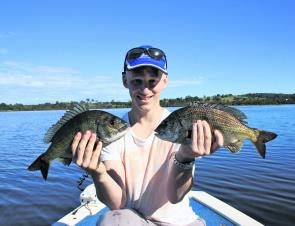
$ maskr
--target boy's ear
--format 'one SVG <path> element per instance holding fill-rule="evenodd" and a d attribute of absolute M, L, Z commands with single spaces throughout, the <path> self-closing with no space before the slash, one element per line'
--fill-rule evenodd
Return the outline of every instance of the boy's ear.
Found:
<path fill-rule="evenodd" d="M 122 72 L 122 81 L 125 88 L 128 88 L 127 83 L 126 72 Z"/>
<path fill-rule="evenodd" d="M 164 76 L 163 80 L 166 88 L 166 86 L 167 86 L 169 78 L 168 80 L 168 74 L 164 73 L 164 75 L 162 76 Z"/>

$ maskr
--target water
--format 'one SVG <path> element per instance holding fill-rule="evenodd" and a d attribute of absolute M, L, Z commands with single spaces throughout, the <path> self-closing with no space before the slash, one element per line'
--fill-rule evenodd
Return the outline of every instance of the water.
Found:
<path fill-rule="evenodd" d="M 294 146 L 295 122 L 295 105 L 284 105 L 280 106 L 247 106 L 239 107 L 248 117 L 249 126 L 272 131 L 278 133 L 278 138 L 267 144 L 266 160 L 261 158 L 250 142 L 245 142 L 242 151 L 238 154 L 231 154 L 226 149 L 221 149 L 213 155 L 197 160 L 196 165 L 195 184 L 194 188 L 206 191 L 266 225 L 295 225 L 295 150 Z M 49 225 L 54 222 L 79 205 L 79 196 L 80 192 L 76 187 L 76 182 L 83 172 L 80 168 L 73 164 L 67 167 L 58 162 L 53 163 L 49 172 L 48 180 L 45 182 L 39 172 L 30 172 L 26 170 L 27 166 L 46 149 L 47 145 L 43 143 L 43 137 L 49 127 L 53 124 L 63 115 L 64 111 L 38 111 L 34 112 L 0 112 L 0 195 L 0 225 Z M 108 111 L 120 116 L 128 109 L 116 109 Z M 87 179 L 85 185 L 91 183 L 90 179 Z"/>

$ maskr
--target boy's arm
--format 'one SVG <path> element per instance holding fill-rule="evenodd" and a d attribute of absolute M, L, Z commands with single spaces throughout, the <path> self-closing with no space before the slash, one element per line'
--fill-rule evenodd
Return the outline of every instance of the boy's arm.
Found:
<path fill-rule="evenodd" d="M 95 148 L 96 134 L 92 134 L 88 130 L 83 136 L 80 132 L 76 134 L 72 143 L 73 162 L 75 162 L 79 166 L 84 169 L 92 176 L 96 189 L 97 197 L 111 209 L 119 209 L 125 206 L 126 198 L 125 192 L 124 177 L 124 168 L 121 161 L 107 161 L 104 163 L 100 162 L 99 159 L 102 148 L 102 144 L 100 141 Z"/>
<path fill-rule="evenodd" d="M 215 141 L 212 145 L 212 135 L 210 127 L 206 121 L 199 121 L 193 124 L 192 139 L 192 143 L 189 145 L 181 145 L 180 148 L 171 159 L 170 169 L 168 179 L 167 195 L 170 202 L 175 203 L 181 201 L 184 196 L 188 193 L 192 186 L 193 182 L 192 168 L 190 169 L 186 169 L 180 165 L 192 162 L 197 157 L 211 154 L 223 145 L 223 136 L 219 131 L 214 130 Z"/>
<path fill-rule="evenodd" d="M 126 202 L 125 184 L 124 173 L 124 168 L 121 161 L 116 160 L 114 161 L 108 161 L 99 164 L 105 164 L 106 172 L 102 174 L 100 173 L 92 172 L 91 175 L 96 188 L 97 197 L 105 204 L 111 209 L 119 209 L 124 207 Z"/>

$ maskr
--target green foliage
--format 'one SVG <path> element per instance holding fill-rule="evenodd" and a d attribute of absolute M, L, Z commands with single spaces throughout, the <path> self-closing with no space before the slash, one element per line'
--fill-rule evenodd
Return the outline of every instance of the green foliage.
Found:
<path fill-rule="evenodd" d="M 187 96 L 184 98 L 180 97 L 173 99 L 169 99 L 165 98 L 161 100 L 161 105 L 164 107 L 179 107 L 184 106 L 196 101 L 216 103 L 231 105 L 259 105 L 282 104 L 295 104 L 295 94 L 287 94 L 265 93 L 251 93 L 242 95 L 222 94 L 218 94 L 214 96 L 206 96 L 200 97 L 194 96 Z M 109 102 L 100 102 L 93 99 L 87 98 L 86 101 L 74 102 L 61 102 L 57 101 L 54 103 L 46 103 L 34 105 L 26 105 L 18 103 L 14 104 L 10 104 L 0 103 L 0 111 L 23 111 L 46 110 L 60 110 L 71 109 L 74 105 L 78 103 L 83 104 L 87 104 L 91 109 L 114 108 L 131 108 L 131 101 L 126 102 L 118 101 L 113 100 Z"/>

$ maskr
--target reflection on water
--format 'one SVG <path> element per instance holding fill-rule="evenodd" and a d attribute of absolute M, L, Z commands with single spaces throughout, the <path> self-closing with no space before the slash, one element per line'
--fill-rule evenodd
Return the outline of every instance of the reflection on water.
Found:
<path fill-rule="evenodd" d="M 277 138 L 267 144 L 266 160 L 261 158 L 250 141 L 246 141 L 240 153 L 232 154 L 225 149 L 221 149 L 213 155 L 197 160 L 196 164 L 195 183 L 194 189 L 204 190 L 247 214 L 266 225 L 293 225 L 295 221 L 294 213 L 295 209 L 295 150 L 294 146 L 295 122 L 295 105 L 283 105 L 281 106 L 245 106 L 239 107 L 248 117 L 248 122 L 251 127 L 259 128 L 272 131 L 278 134 Z M 41 152 L 46 151 L 47 145 L 43 143 L 43 137 L 48 128 L 62 116 L 64 111 L 41 111 L 39 112 L 0 112 L 0 181 L 0 225 L 48 225 L 60 218 L 79 204 L 79 197 L 80 191 L 76 188 L 77 182 L 83 171 L 74 165 L 67 167 L 55 161 L 49 171 L 48 181 L 44 181 L 39 172 L 30 172 L 25 169 Z M 114 109 L 109 111 L 120 116 L 128 109 Z M 89 178 L 85 184 L 91 183 Z"/>

